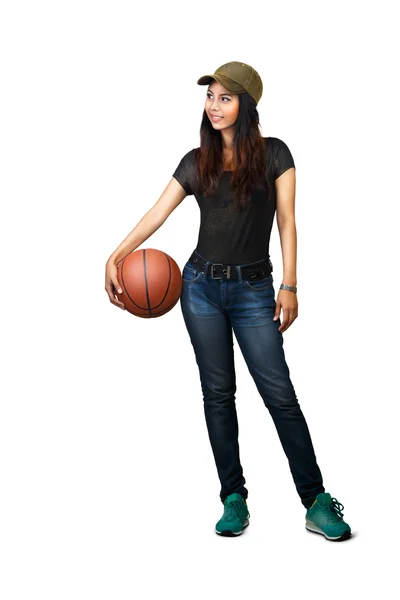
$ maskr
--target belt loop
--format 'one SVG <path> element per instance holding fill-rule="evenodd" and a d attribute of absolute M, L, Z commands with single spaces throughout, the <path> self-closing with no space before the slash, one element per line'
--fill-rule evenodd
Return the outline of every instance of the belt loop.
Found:
<path fill-rule="evenodd" d="M 231 277 L 231 265 L 228 265 L 227 268 L 227 278 L 230 279 Z"/>

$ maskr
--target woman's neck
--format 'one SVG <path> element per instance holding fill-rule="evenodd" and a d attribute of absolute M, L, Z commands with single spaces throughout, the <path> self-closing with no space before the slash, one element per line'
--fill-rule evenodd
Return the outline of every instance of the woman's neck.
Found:
<path fill-rule="evenodd" d="M 224 170 L 230 170 L 232 158 L 233 158 L 233 150 L 231 149 L 225 149 L 224 147 L 223 152 L 223 160 Z"/>

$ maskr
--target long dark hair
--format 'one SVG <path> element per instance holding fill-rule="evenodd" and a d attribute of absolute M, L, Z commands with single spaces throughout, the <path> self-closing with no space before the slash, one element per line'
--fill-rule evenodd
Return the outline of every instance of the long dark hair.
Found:
<path fill-rule="evenodd" d="M 239 212 L 244 209 L 250 204 L 253 187 L 261 181 L 268 186 L 269 194 L 272 187 L 268 173 L 268 169 L 270 165 L 269 154 L 269 149 L 259 130 L 259 116 L 254 99 L 246 91 L 238 95 L 239 101 L 239 110 L 235 126 L 233 145 L 231 188 L 235 210 Z M 210 200 L 224 171 L 222 137 L 220 131 L 214 129 L 204 109 L 200 130 L 200 147 L 195 150 L 194 158 L 195 162 L 195 184 L 197 191 Z"/>

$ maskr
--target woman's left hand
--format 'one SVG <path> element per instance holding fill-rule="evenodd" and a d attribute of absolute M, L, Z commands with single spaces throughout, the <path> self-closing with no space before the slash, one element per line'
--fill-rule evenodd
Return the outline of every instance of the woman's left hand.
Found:
<path fill-rule="evenodd" d="M 298 305 L 297 294 L 288 290 L 284 290 L 280 289 L 277 296 L 276 303 L 276 308 L 275 315 L 273 319 L 275 322 L 279 318 L 281 310 L 283 311 L 283 317 L 282 322 L 278 330 L 282 333 L 288 329 L 291 325 L 298 315 Z"/>

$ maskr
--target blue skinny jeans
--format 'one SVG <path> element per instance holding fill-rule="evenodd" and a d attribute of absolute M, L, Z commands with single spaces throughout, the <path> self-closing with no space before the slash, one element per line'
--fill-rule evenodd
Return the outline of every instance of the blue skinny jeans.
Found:
<path fill-rule="evenodd" d="M 194 351 L 200 377 L 206 424 L 221 487 L 219 495 L 222 503 L 231 493 L 238 492 L 247 500 L 248 494 L 239 455 L 238 424 L 235 402 L 236 386 L 233 346 L 233 332 L 254 382 L 273 420 L 281 443 L 287 458 L 296 489 L 303 505 L 307 508 L 313 503 L 317 494 L 325 491 L 321 473 L 317 463 L 308 427 L 293 386 L 284 354 L 282 333 L 277 330 L 282 320 L 273 321 L 276 307 L 272 273 L 258 281 L 241 279 L 240 268 L 244 265 L 237 265 L 238 280 L 212 279 L 210 271 L 211 261 L 206 261 L 204 273 L 187 260 L 182 273 L 183 285 L 180 304 L 184 320 Z"/>

